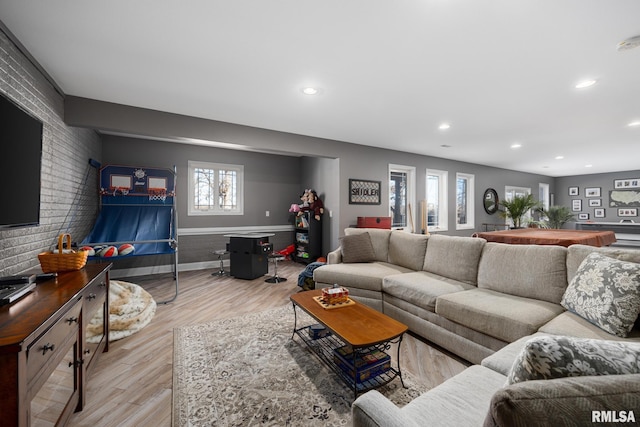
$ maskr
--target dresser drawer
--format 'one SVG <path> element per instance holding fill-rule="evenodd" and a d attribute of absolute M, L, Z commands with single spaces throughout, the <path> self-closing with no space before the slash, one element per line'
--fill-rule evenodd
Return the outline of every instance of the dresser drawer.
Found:
<path fill-rule="evenodd" d="M 76 340 L 78 336 L 80 318 L 82 309 L 82 301 L 78 301 L 63 315 L 40 337 L 28 346 L 27 351 L 27 382 L 30 383 L 42 373 L 48 373 L 48 371 L 55 368 L 67 351 L 68 344 Z"/>
<path fill-rule="evenodd" d="M 106 298 L 106 282 L 107 280 L 106 275 L 102 274 L 94 280 L 83 290 L 82 294 L 85 306 L 84 312 L 87 317 L 85 320 L 89 322 L 98 309 L 103 306 Z"/>

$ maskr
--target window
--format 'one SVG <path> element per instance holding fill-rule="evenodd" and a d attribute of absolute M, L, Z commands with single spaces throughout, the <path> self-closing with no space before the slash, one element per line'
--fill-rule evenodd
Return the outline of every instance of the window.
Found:
<path fill-rule="evenodd" d="M 412 224 L 408 224 L 409 212 L 410 207 L 415 206 L 415 167 L 396 165 L 389 164 L 389 210 L 392 222 L 392 228 L 404 228 Z"/>
<path fill-rule="evenodd" d="M 447 190 L 447 182 L 448 172 L 444 171 L 427 169 L 426 174 L 426 200 L 427 222 L 428 231 L 446 231 L 448 227 Z"/>
<path fill-rule="evenodd" d="M 531 188 L 510 186 L 505 186 L 505 195 L 504 200 L 510 201 L 517 196 L 522 197 L 531 194 Z M 525 224 L 531 219 L 531 211 L 528 211 L 522 219 L 522 223 Z M 509 225 L 513 226 L 513 222 L 510 218 L 506 221 Z"/>
<path fill-rule="evenodd" d="M 539 183 L 539 195 L 538 199 L 542 205 L 542 208 L 543 206 L 545 212 L 548 211 L 550 204 L 550 199 L 549 184 L 545 183 Z"/>
<path fill-rule="evenodd" d="M 456 229 L 473 229 L 475 226 L 474 209 L 474 201 L 475 197 L 474 192 L 474 175 L 461 173 L 456 173 Z"/>
<path fill-rule="evenodd" d="M 243 215 L 243 192 L 244 168 L 240 165 L 235 165 L 188 161 L 189 174 L 188 178 L 189 192 L 189 215 Z"/>

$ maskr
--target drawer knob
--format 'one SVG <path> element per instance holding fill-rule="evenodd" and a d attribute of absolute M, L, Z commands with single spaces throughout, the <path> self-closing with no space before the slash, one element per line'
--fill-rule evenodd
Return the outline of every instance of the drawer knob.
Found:
<path fill-rule="evenodd" d="M 69 324 L 78 323 L 78 317 L 71 317 L 66 320 Z"/>
<path fill-rule="evenodd" d="M 78 367 L 83 365 L 84 361 L 83 359 L 78 359 L 80 360 L 73 361 L 68 363 L 68 366 L 71 367 Z"/>
<path fill-rule="evenodd" d="M 89 349 L 85 349 L 84 352 L 84 354 L 90 354 L 91 352 L 91 350 Z"/>
<path fill-rule="evenodd" d="M 48 351 L 53 351 L 56 345 L 47 343 L 42 348 L 42 353 L 44 356 L 47 352 Z"/>
<path fill-rule="evenodd" d="M 95 299 L 97 296 L 96 294 L 92 293 L 90 293 L 86 298 L 86 299 L 91 300 Z"/>
<path fill-rule="evenodd" d="M 106 282 L 100 282 L 99 286 L 104 287 L 106 287 Z"/>

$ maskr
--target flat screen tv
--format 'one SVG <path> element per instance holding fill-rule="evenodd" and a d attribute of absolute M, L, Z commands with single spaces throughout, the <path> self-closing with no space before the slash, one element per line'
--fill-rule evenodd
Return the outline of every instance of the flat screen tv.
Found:
<path fill-rule="evenodd" d="M 33 226 L 39 224 L 40 218 L 40 198 L 42 147 L 42 137 L 43 123 L 2 94 L 0 94 L 0 220 L 0 228 Z"/>

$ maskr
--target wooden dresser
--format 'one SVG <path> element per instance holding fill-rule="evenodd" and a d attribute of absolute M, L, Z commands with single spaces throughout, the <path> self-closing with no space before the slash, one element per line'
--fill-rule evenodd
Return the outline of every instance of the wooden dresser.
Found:
<path fill-rule="evenodd" d="M 108 316 L 109 271 L 112 264 L 89 264 L 79 271 L 60 273 L 57 278 L 39 283 L 33 292 L 11 304 L 0 307 L 0 412 L 2 425 L 27 426 L 36 424 L 53 425 L 64 425 L 73 412 L 81 410 L 84 405 L 87 377 L 100 353 L 108 350 L 109 321 L 104 321 L 103 335 L 99 342 L 89 344 L 85 338 L 87 325 L 100 308 Z"/>

